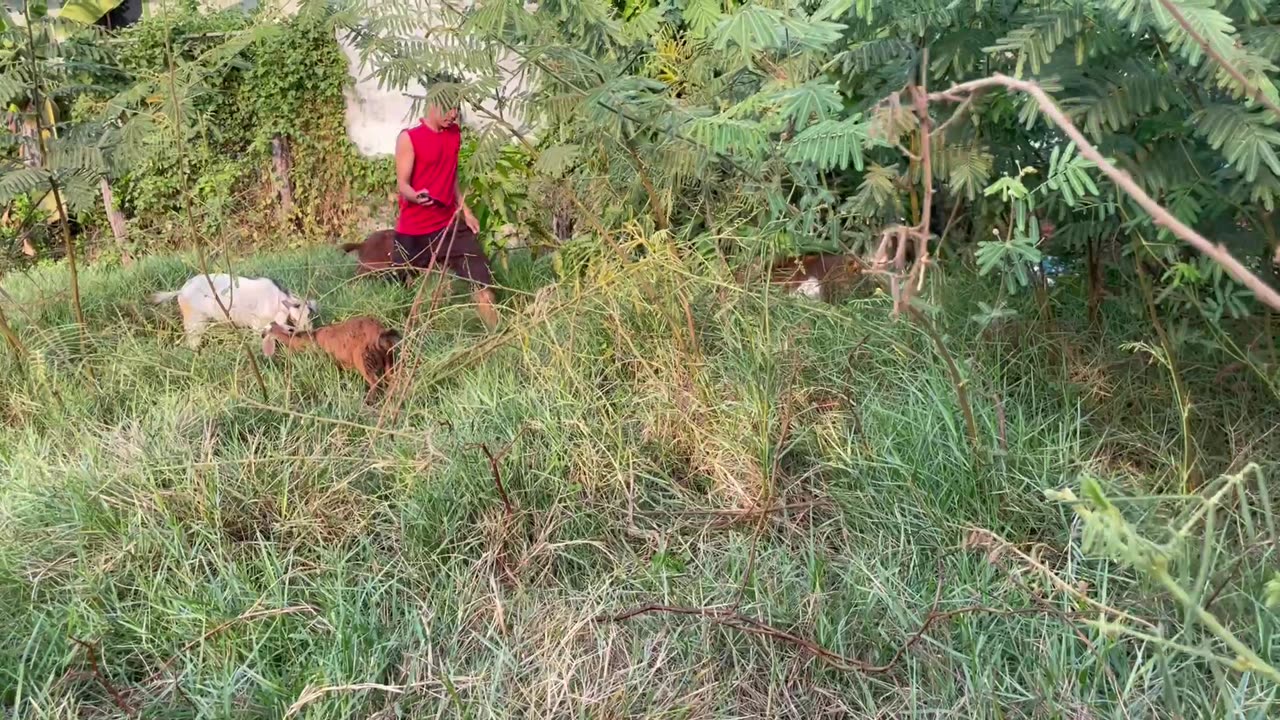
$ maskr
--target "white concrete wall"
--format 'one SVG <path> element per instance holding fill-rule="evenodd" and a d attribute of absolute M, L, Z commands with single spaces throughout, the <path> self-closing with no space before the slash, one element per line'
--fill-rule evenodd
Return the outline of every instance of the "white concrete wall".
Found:
<path fill-rule="evenodd" d="M 405 88 L 381 88 L 372 68 L 362 64 L 358 52 L 339 33 L 338 42 L 347 58 L 353 85 L 347 90 L 346 123 L 349 137 L 362 155 L 372 156 L 393 154 L 397 135 L 403 129 L 411 126 L 419 120 L 413 116 L 413 98 L 425 96 L 427 88 L 416 82 Z M 479 104 L 489 112 L 478 112 L 475 108 L 462 107 L 462 124 L 478 130 L 494 122 L 490 115 L 500 115 L 502 121 L 522 130 L 523 119 L 512 115 L 509 109 L 500 114 L 497 99 L 489 99 Z M 515 76 L 518 66 L 515 57 L 505 57 L 499 63 L 503 78 L 502 95 L 511 97 L 526 90 L 522 79 Z"/>
<path fill-rule="evenodd" d="M 425 95 L 425 88 L 417 84 L 403 90 L 380 88 L 376 77 L 372 77 L 372 69 L 362 65 L 358 51 L 339 36 L 338 41 L 349 62 L 349 72 L 353 80 L 353 85 L 347 89 L 346 122 L 348 136 L 361 154 L 367 157 L 393 154 L 397 137 L 400 131 L 416 121 L 411 117 L 412 103 L 411 95 Z"/>

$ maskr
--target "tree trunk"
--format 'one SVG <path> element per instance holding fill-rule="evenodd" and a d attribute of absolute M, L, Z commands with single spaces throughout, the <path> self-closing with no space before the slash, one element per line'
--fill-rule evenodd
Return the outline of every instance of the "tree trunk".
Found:
<path fill-rule="evenodd" d="M 38 64 L 34 30 L 31 14 L 31 4 L 24 4 L 24 18 L 26 22 L 27 47 L 31 86 L 31 103 L 34 108 L 34 120 L 41 167 L 47 165 L 48 151 L 45 135 L 46 127 L 43 121 L 45 104 L 48 100 L 41 85 L 42 78 Z M 81 301 L 74 245 L 69 222 L 69 217 L 54 175 L 49 176 L 49 186 L 53 196 L 62 231 L 67 257 L 72 295 L 72 305 L 80 332 L 82 347 L 85 339 L 86 327 Z"/>
<path fill-rule="evenodd" d="M 1102 269 L 1101 251 L 1102 239 L 1098 237 L 1096 241 L 1092 239 L 1086 240 L 1087 256 L 1087 309 L 1088 319 L 1091 327 L 1094 331 L 1101 329 L 1101 306 L 1104 290 L 1104 277 Z"/>
<path fill-rule="evenodd" d="M 100 189 L 111 230 L 117 246 L 121 254 L 121 262 L 127 268 L 133 264 L 133 259 L 127 247 L 127 227 L 125 217 L 115 205 L 112 188 L 104 175 L 100 180 Z"/>
<path fill-rule="evenodd" d="M 2 335 L 13 353 L 19 368 L 23 368 L 23 362 L 26 356 L 26 349 L 8 321 L 7 317 L 1 307 L 0 309 L 0 335 Z"/>
<path fill-rule="evenodd" d="M 34 119 L 17 113 L 6 113 L 6 127 L 15 137 L 19 136 L 34 138 L 36 133 L 36 125 Z M 22 143 L 20 142 L 18 146 L 19 159 L 29 167 L 40 167 L 40 158 L 36 142 Z M 26 256 L 33 259 L 38 257 L 38 252 L 31 240 L 30 233 L 24 233 L 22 239 L 22 253 Z"/>
<path fill-rule="evenodd" d="M 276 136 L 272 139 L 271 146 L 275 183 L 281 204 L 280 209 L 284 220 L 293 217 L 295 208 L 293 190 L 291 182 L 291 159 L 287 139 L 282 136 Z"/>
<path fill-rule="evenodd" d="M 64 245 L 68 266 L 72 296 L 72 305 L 75 317 L 80 328 L 82 343 L 87 325 L 85 321 L 81 299 L 78 270 L 75 252 L 75 246 L 71 231 L 69 214 L 62 199 L 61 192 L 56 183 L 51 180 L 50 185 L 62 230 Z"/>

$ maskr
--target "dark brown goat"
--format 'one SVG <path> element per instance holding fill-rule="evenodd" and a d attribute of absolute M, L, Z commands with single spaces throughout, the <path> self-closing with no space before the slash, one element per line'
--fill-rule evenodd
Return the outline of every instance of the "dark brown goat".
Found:
<path fill-rule="evenodd" d="M 290 332 L 274 322 L 263 338 L 263 353 L 268 356 L 274 353 L 276 341 L 281 342 L 292 350 L 297 350 L 313 344 L 332 357 L 341 368 L 358 370 L 369 386 L 365 402 L 372 401 L 381 390 L 394 365 L 394 348 L 402 338 L 396 330 L 386 328 L 374 318 L 361 316 L 308 332 Z"/>
<path fill-rule="evenodd" d="M 770 283 L 781 286 L 794 293 L 816 298 L 820 297 L 830 300 L 835 291 L 848 289 L 862 274 L 862 266 L 858 259 L 851 255 L 832 253 L 812 253 L 797 258 L 775 263 L 771 269 Z"/>
<path fill-rule="evenodd" d="M 363 241 L 358 243 L 344 243 L 340 247 L 344 253 L 356 252 L 357 264 L 356 276 L 375 273 L 389 273 L 394 270 L 395 264 L 392 255 L 395 238 L 395 230 L 380 230 L 372 233 Z"/>
<path fill-rule="evenodd" d="M 832 253 L 813 253 L 799 257 L 776 261 L 768 269 L 768 284 L 782 288 L 792 294 L 830 301 L 852 288 L 862 276 L 863 267 L 857 258 L 851 255 Z M 760 272 L 758 266 L 738 272 L 735 277 L 739 283 L 748 283 L 752 276 Z"/>

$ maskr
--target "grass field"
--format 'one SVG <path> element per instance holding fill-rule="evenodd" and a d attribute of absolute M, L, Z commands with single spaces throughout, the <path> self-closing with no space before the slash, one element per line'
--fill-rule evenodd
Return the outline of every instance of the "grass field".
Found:
<path fill-rule="evenodd" d="M 189 258 L 149 258 L 132 268 L 91 267 L 82 274 L 88 340 L 72 324 L 63 268 L 7 277 L 5 307 L 32 353 L 25 371 L 0 352 L 0 704 L 5 718 L 86 717 L 916 717 L 1011 718 L 1275 717 L 1276 685 L 1195 655 L 1223 649 L 1153 582 L 1082 549 L 1087 526 L 1044 491 L 1078 487 L 1082 474 L 1100 478 L 1128 517 L 1152 534 L 1199 502 L 1180 493 L 1188 443 L 1206 479 L 1256 463 L 1271 477 L 1280 462 L 1280 406 L 1262 378 L 1247 371 L 1216 378 L 1227 359 L 1192 339 L 1176 360 L 1194 408 L 1184 425 L 1167 370 L 1129 342 L 1156 342 L 1147 320 L 1116 304 L 1100 332 L 1086 332 L 1082 297 L 1063 281 L 1050 319 L 1028 298 L 1015 317 L 991 325 L 978 317 L 985 287 L 962 278 L 936 279 L 934 326 L 963 374 L 979 444 L 973 449 L 945 358 L 918 324 L 890 319 L 887 300 L 866 294 L 832 307 L 714 282 L 659 254 L 624 268 L 608 268 L 574 286 L 544 287 L 549 270 L 513 257 L 503 330 L 490 336 L 458 297 L 406 334 L 401 391 L 370 409 L 359 380 L 312 353 L 262 358 L 252 337 L 219 332 L 198 355 L 182 347 L 176 308 L 147 306 L 147 293 L 177 287 L 194 270 Z M 1263 605 L 1263 586 L 1275 566 L 1265 483 L 1247 519 L 1237 503 L 1204 523 L 1214 556 L 1192 542 L 1177 569 L 1223 622 L 1265 659 L 1280 661 L 1275 615 Z M 368 312 L 403 327 L 413 291 L 352 278 L 352 261 L 325 247 L 238 260 L 236 274 L 265 274 L 320 299 L 323 322 Z M 1168 641 L 1117 636 L 1090 624 L 1100 612 L 1076 596 L 1155 622 Z M 714 609 L 686 615 L 656 609 L 614 622 L 609 617 L 653 605 Z M 244 347 L 259 355 L 267 395 L 256 384 Z"/>

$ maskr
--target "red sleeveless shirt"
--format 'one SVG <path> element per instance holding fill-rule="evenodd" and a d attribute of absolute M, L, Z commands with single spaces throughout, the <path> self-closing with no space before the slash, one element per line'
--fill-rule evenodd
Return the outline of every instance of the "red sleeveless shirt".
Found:
<path fill-rule="evenodd" d="M 449 225 L 457 212 L 457 173 L 461 135 L 458 125 L 447 126 L 438 131 L 431 129 L 424 122 L 406 131 L 413 147 L 414 159 L 410 180 L 411 187 L 420 191 L 425 189 L 436 202 L 425 207 L 411 203 L 402 196 L 399 199 L 400 211 L 395 230 L 406 235 L 420 235 L 435 232 Z"/>

